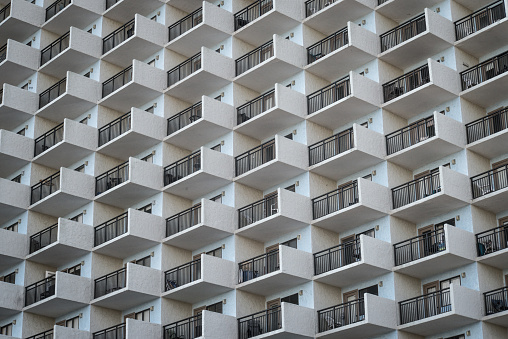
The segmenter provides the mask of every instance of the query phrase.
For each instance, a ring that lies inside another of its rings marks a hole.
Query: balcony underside
[[[504,211],[508,208],[507,204],[508,198],[508,188],[504,188],[494,192],[473,200],[472,204],[485,210],[492,212],[496,214]]]
[[[55,242],[27,256],[27,260],[33,261],[38,263],[56,267],[61,266],[69,262],[79,258],[89,253],[90,251],[71,246],[60,244],[62,243]]]
[[[398,329],[402,331],[416,334],[422,336],[426,336],[435,335],[439,333],[442,333],[471,324],[478,321],[477,319],[470,318],[459,315],[452,312],[448,312],[435,316],[434,316],[410,323],[398,326]]]
[[[355,284],[373,279],[391,271],[359,261],[349,265],[323,273],[314,277],[314,281],[338,287],[351,286]]]
[[[105,97],[98,102],[98,104],[115,110],[121,112],[126,112],[130,111],[132,107],[139,107],[140,104],[150,102],[162,94],[161,92],[147,87],[133,81],[131,81]]]
[[[235,182],[261,190],[265,190],[291,178],[295,177],[305,172],[305,170],[276,160],[271,161],[253,169],[235,178]]]
[[[160,141],[147,135],[144,135],[130,130],[125,133],[112,140],[98,148],[96,152],[103,154],[122,160],[127,161],[129,157],[135,154],[138,154],[160,143]]]
[[[471,87],[465,90],[460,94],[461,98],[465,99],[482,107],[489,107],[493,104],[503,100],[506,98],[506,88],[508,88],[508,72],[504,73],[479,84],[473,87]]]
[[[365,339],[370,338],[384,334],[386,334],[393,331],[393,329],[388,328],[373,324],[362,321],[356,323],[333,329],[326,332],[320,333],[316,335],[316,338],[323,339],[339,339],[346,338]]]
[[[507,153],[506,146],[508,143],[508,129],[507,129],[486,137],[470,144],[466,147],[470,150],[488,159],[492,159]]]
[[[96,196],[95,201],[107,204],[121,208],[126,209],[137,203],[146,199],[161,191],[142,185],[129,182],[125,182],[108,190]]]
[[[241,228],[236,231],[236,234],[248,238],[258,241],[263,243],[275,238],[302,228],[309,224],[308,223],[290,218],[277,213],[264,219]]]
[[[60,79],[65,77],[67,70],[78,74],[82,71],[87,68],[98,60],[98,59],[94,57],[77,51],[72,49],[67,49],[40,67],[40,72]]]
[[[70,300],[59,298],[54,295],[52,296],[30,305],[23,308],[23,312],[31,313],[52,318],[57,318],[76,310],[86,306],[87,304]]]
[[[231,181],[200,170],[169,185],[165,186],[163,190],[168,193],[183,197],[192,200],[196,199],[230,183]]]
[[[7,39],[11,39],[17,41],[22,41],[36,32],[40,29],[40,27],[16,18],[10,16],[0,23],[0,46],[3,46],[7,41]]]
[[[231,288],[210,283],[203,281],[202,279],[189,283],[163,293],[162,297],[169,299],[176,300],[184,302],[193,304],[205,300],[207,300],[213,297],[227,292],[231,290]]]
[[[508,43],[508,36],[505,34],[508,29],[508,19],[505,18],[495,23],[456,42],[455,46],[464,51],[478,58],[491,52],[500,49]]]
[[[0,318],[4,319],[5,318],[12,317],[19,313],[20,313],[20,309],[13,309],[6,307],[4,307],[0,306]],[[14,339],[16,338],[12,337],[6,336],[8,337],[1,337],[4,339]]]
[[[59,190],[43,199],[30,206],[29,210],[57,217],[60,217],[67,214],[72,212],[91,201],[88,199],[65,193]]]
[[[355,227],[380,218],[388,214],[374,209],[357,202],[356,204],[352,205],[333,213],[327,215],[313,221],[312,224],[316,226],[330,230],[334,232],[339,233],[352,229]]]
[[[98,306],[111,309],[123,311],[132,308],[136,306],[159,298],[159,296],[155,296],[144,293],[137,292],[129,290],[123,287],[123,289],[115,291],[98,298],[92,300],[90,305]]]
[[[212,227],[210,227],[205,224],[198,224],[183,231],[166,238],[163,241],[165,244],[188,250],[193,251],[203,247],[209,244],[224,239],[232,234]]]
[[[504,270],[508,269],[508,248],[505,248],[505,249],[495,252],[487,254],[483,256],[478,257],[478,262]]]
[[[0,129],[10,130],[15,128],[19,125],[33,117],[33,114],[11,108],[4,105],[0,105]]]
[[[501,312],[490,315],[483,317],[482,321],[486,322],[500,326],[504,327],[508,327],[508,311],[505,311]]]
[[[58,169],[61,167],[68,167],[73,164],[89,155],[89,154],[93,153],[93,150],[88,149],[62,141],[39,155],[33,159],[33,162],[51,168]]]
[[[233,81],[236,83],[261,93],[282,79],[287,79],[301,71],[299,67],[291,64],[272,56],[271,58],[255,66],[236,77]]]
[[[166,45],[166,49],[173,50],[184,56],[190,57],[200,52],[200,47],[203,46],[209,48],[215,46],[230,37],[230,34],[223,31],[207,25],[206,23],[202,23],[174,39],[167,44]]]
[[[159,51],[162,50],[162,46],[156,44],[141,38],[137,36],[133,36],[124,41],[103,55],[102,60],[124,68],[132,65],[133,59],[140,60],[145,60]],[[124,22],[126,18],[123,18],[120,22]]]
[[[0,84],[7,83],[16,86],[21,82],[32,75],[37,71],[14,62],[8,59],[0,63]]]
[[[472,260],[449,253],[449,251],[445,251],[440,254],[434,254],[408,263],[394,267],[394,271],[400,273],[420,279],[446,272],[473,262]]]
[[[388,1],[381,5],[376,8],[376,11],[384,16],[393,20],[398,23],[404,22],[414,16],[421,13],[426,8],[430,8],[443,1],[439,0],[396,0],[394,1]]]
[[[274,339],[307,339],[314,338],[308,336],[287,332],[283,329],[279,329],[279,330],[268,332],[267,333],[256,336],[254,337],[257,339],[267,338]]]
[[[100,17],[100,14],[93,12],[81,7],[79,7],[73,4],[70,4],[63,9],[54,16],[49,20],[43,24],[43,29],[50,31],[59,35],[63,35],[69,30],[68,28],[72,26],[81,29],[83,29],[91,23]]]
[[[122,0],[117,3],[109,8],[105,11],[104,16],[119,22],[125,22],[127,18],[131,18],[135,16],[135,14],[147,15],[158,8],[163,6],[163,2],[168,2],[164,0],[145,0],[141,1],[137,0]]]
[[[12,156],[4,153],[0,153],[0,164],[2,164],[0,167],[0,178],[3,178],[11,174],[17,170],[30,163],[30,161]],[[0,129],[2,128],[1,119],[0,121]]]
[[[112,239],[111,240],[96,247],[94,247],[93,252],[105,255],[112,257],[123,259],[148,249],[157,245],[159,242],[154,241],[144,238],[126,233]]]
[[[286,33],[300,23],[300,22],[273,9],[233,33],[234,37],[244,41],[254,46],[258,46],[266,42],[273,37],[273,33],[279,35]]]
[[[24,259],[22,258],[13,257],[4,253],[0,253],[0,270],[4,271],[24,261]]]
[[[53,101],[38,110],[36,113],[37,116],[56,122],[62,122],[66,118],[71,119],[75,119],[90,109],[94,107],[97,103],[78,98],[68,94],[64,93]]]
[[[164,138],[164,142],[166,142],[179,147],[190,150],[194,150],[228,133],[230,129],[213,123],[202,118],[194,123],[190,124],[179,130]]]
[[[236,289],[259,295],[266,296],[273,295],[300,285],[308,281],[308,279],[303,278],[292,275],[291,274],[283,273],[280,270],[273,272],[237,285]]]
[[[164,93],[166,94],[188,102],[197,102],[201,100],[202,96],[212,93],[230,84],[230,81],[214,74],[207,72],[202,69],[197,71],[166,89]]]

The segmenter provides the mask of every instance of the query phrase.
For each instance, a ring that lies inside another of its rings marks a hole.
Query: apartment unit
[[[508,337],[508,0],[0,0],[0,337],[32,339],[234,339],[261,338],[496,339]]]

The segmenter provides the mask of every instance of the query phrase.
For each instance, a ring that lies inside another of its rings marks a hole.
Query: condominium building
[[[245,339],[249,338],[502,339],[508,336],[508,0],[0,0],[0,338],[51,339]]]

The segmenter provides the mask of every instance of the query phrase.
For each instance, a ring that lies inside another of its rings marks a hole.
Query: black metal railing
[[[508,225],[503,225],[477,234],[476,235],[478,256],[481,256],[503,250],[508,248]]]
[[[310,64],[319,59],[348,44],[348,28],[346,27],[321,40],[307,48],[308,64]]]
[[[479,64],[460,73],[462,89],[463,90],[473,87],[488,80],[500,75],[508,71],[508,52],[504,52]]]
[[[93,339],[125,339],[126,337],[126,323],[123,323],[116,325],[100,331],[93,333]]]
[[[431,117],[420,120],[408,126],[386,135],[386,144],[387,154],[390,155],[424,141],[435,136],[435,121],[432,115]]]
[[[126,280],[127,268],[125,267],[118,270],[96,279],[95,278],[94,285],[94,298],[98,298],[105,295],[116,291],[126,287]]]
[[[57,223],[35,234],[30,237],[30,254],[37,251],[57,241],[58,233],[58,223]]]
[[[392,29],[385,33],[381,34],[380,38],[381,40],[381,51],[383,52],[392,48],[422,33],[426,30],[426,22],[425,15],[424,13]]]
[[[277,213],[278,213],[278,194],[274,194],[239,209],[238,212],[239,214],[238,227],[242,228],[251,224],[259,221]]]
[[[431,317],[451,311],[452,309],[450,294],[450,288],[446,288],[441,290],[406,300],[399,302],[400,314],[400,323],[401,325]]]
[[[0,63],[1,63],[6,59],[7,49],[7,43],[1,47],[0,48]]]
[[[281,306],[276,306],[238,319],[238,339],[244,339],[251,338],[262,334],[271,332],[282,328],[282,321]]]
[[[437,230],[431,231],[398,243],[394,244],[395,267],[401,265],[426,257],[446,250],[446,238],[444,229],[439,229]]]
[[[504,108],[486,116],[466,124],[467,140],[468,143],[472,143],[481,139],[499,132],[508,128],[508,108]]]
[[[34,157],[44,152],[55,145],[63,140],[64,132],[64,123],[61,123],[52,129],[36,139],[35,138],[35,142]]]
[[[116,119],[104,126],[99,129],[98,139],[98,143],[99,147],[105,144],[123,134],[131,129],[131,112],[129,112]]]
[[[237,108],[237,123],[238,125],[266,111],[270,109],[275,106],[275,89],[271,89],[243,105]]]
[[[349,129],[341,132],[334,135],[330,137],[308,146],[309,156],[309,165],[311,166],[337,155],[349,150],[354,147],[354,134],[353,127]]]
[[[503,287],[498,289],[487,292],[484,293],[484,298],[486,313],[486,315],[489,315],[508,310],[508,287]]]
[[[64,9],[67,6],[71,4],[72,0],[58,0],[56,1],[46,8],[45,20],[47,21]]]
[[[203,11],[201,7],[180,20],[169,27],[169,42],[196,26],[203,22]]]
[[[239,279],[238,283],[242,283],[262,276],[276,271],[280,269],[279,249],[266,253],[244,261],[239,263]]]
[[[59,54],[70,46],[70,31],[69,31],[59,38],[53,42],[48,46],[41,51],[41,66],[43,65]]]
[[[358,203],[359,199],[358,192],[358,184],[356,180],[352,182],[352,183],[312,199],[313,219],[317,219],[322,217],[353,205]]]
[[[340,327],[345,326],[365,320],[365,311],[364,298],[359,298],[359,299],[340,304],[329,308],[318,311],[318,329],[319,333]]]
[[[355,240],[338,245],[314,254],[314,274],[317,275],[333,270],[346,266],[361,260],[361,249],[360,238],[356,238]]]
[[[430,82],[430,76],[428,63],[391,81],[387,83],[383,84],[383,89],[384,101],[387,102],[426,84]]]
[[[504,2],[503,0],[499,0],[482,8],[467,16],[455,22],[456,42],[472,34],[477,32],[494,23],[506,17]]]
[[[258,0],[234,14],[235,31],[239,29],[263,15],[273,9],[273,0]]]
[[[120,1],[123,1],[121,0],[106,0],[106,10],[108,9]]]
[[[474,199],[490,194],[494,192],[502,189],[508,187],[508,165],[503,165],[475,176],[471,178],[472,191]]]
[[[424,198],[437,193],[441,191],[441,182],[439,172],[437,171],[396,187],[392,188],[393,210]]]
[[[119,45],[134,35],[135,31],[135,19],[133,19],[128,22],[108,35],[103,39],[103,54],[105,54]]]
[[[163,339],[176,339],[181,338],[188,339],[192,339],[200,337],[203,335],[202,326],[202,314],[199,314],[170,324],[163,326]]]
[[[54,337],[54,331],[55,330],[51,329],[50,330],[43,332],[27,338],[28,339],[53,339]]]
[[[0,106],[3,102],[3,89],[0,89]]]
[[[199,102],[186,109],[167,119],[167,135],[170,135],[175,132],[179,130],[196,121],[202,117],[202,102]]]
[[[237,76],[245,72],[261,63],[274,56],[273,39],[256,48],[250,52],[235,60],[235,64],[236,76]]]
[[[31,187],[31,205],[45,198],[60,189],[60,172],[57,172],[52,175],[36,184]]]
[[[308,0],[305,2],[306,16],[307,17],[308,17],[320,11],[324,8],[339,0]]]
[[[56,277],[52,276],[47,278],[46,278],[28,286],[25,289],[25,306],[28,306],[49,297],[55,295]]]
[[[307,106],[308,114],[311,114],[320,110],[321,109],[350,95],[351,91],[350,86],[350,80],[349,76],[347,76],[319,90],[312,93],[307,96]]]
[[[7,5],[0,9],[0,22],[4,21],[6,18],[10,16],[11,10],[11,4],[9,0],[9,3]]]
[[[187,77],[201,68],[201,53],[198,53],[185,61],[181,63],[167,72],[167,77],[168,87],[169,87],[183,79]]]
[[[378,0],[378,6],[379,6],[385,3],[386,2],[390,1],[388,0]]]
[[[102,96],[103,98],[117,90],[132,80],[133,76],[133,69],[132,65],[131,65],[107,80],[102,84]]]
[[[116,186],[129,179],[129,161],[126,161],[118,166],[100,175],[96,179],[95,194],[98,195]]]
[[[201,151],[196,151],[190,155],[173,163],[169,165],[164,168],[164,184],[165,186],[173,183],[191,174],[200,170],[201,168]]]
[[[164,273],[165,291],[169,291],[170,290],[190,283],[197,280],[201,279],[201,259],[198,259],[171,269]]]
[[[166,219],[166,237],[176,234],[185,230],[200,223],[201,223],[201,203],[183,211]]]
[[[105,222],[99,225],[94,228],[94,246],[98,246],[127,232],[128,230],[128,211],[120,215]]]
[[[39,95],[39,108],[41,108],[45,106],[56,99],[61,95],[66,92],[66,78],[64,78],[43,92]]]
[[[235,158],[235,166],[236,176],[241,175],[276,158],[276,151],[275,138],[269,141],[262,144],[261,145],[241,154]]]

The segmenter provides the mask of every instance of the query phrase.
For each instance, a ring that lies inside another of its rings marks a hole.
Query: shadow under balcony
[[[49,4],[49,6],[45,8],[45,23],[41,26],[46,30],[58,34],[63,34],[67,31],[68,27],[73,26],[82,29],[99,18],[104,10],[103,0],[57,0]]]
[[[0,46],[6,43],[8,38],[18,41],[22,41],[39,30],[44,21],[44,10],[42,7],[25,0],[8,0],[6,4],[0,8]]]
[[[508,226],[504,225],[476,234],[476,239],[478,255],[477,261],[502,270],[508,269]]]
[[[472,204],[483,209],[490,211],[496,214],[506,210],[506,202],[508,199],[508,166],[504,165],[482,173],[471,178],[472,196]]]
[[[0,128],[2,129],[11,130],[31,119],[38,108],[38,94],[4,83],[0,90]],[[23,100],[19,100],[22,96]]]
[[[29,253],[28,239],[27,235],[13,231],[5,229],[0,229],[0,270],[4,271],[17,264],[21,263]]]
[[[39,53],[37,49],[25,45],[14,40],[8,39],[6,44],[0,47],[0,83],[7,83],[16,86],[21,82],[36,72],[38,68],[39,60]]]
[[[3,319],[8,317],[12,317],[19,313],[23,309],[24,291],[24,287],[17,284],[0,281],[0,317]]]
[[[495,112],[476,120],[466,124],[467,145],[467,149],[482,155],[488,159],[493,159],[506,153],[506,149],[505,145],[508,144],[508,108],[501,108]]]
[[[169,1],[161,0],[144,0],[142,3],[137,0],[105,0],[105,10],[103,14],[106,17],[122,23],[125,18],[129,18],[133,17],[137,14],[147,17],[151,13],[165,4],[162,3]],[[196,1],[194,0],[183,0],[186,1]]]
[[[503,287],[498,289],[483,293],[484,297],[485,304],[486,310],[486,315],[481,319],[485,322],[491,323],[499,326],[508,327],[508,287]]]
[[[2,129],[0,129],[0,162],[3,166],[0,166],[0,177],[5,177],[13,173],[29,163],[33,157],[33,139]]]
[[[30,187],[26,185],[9,180],[0,178],[0,225],[14,218],[20,214],[26,211],[30,204]]]

